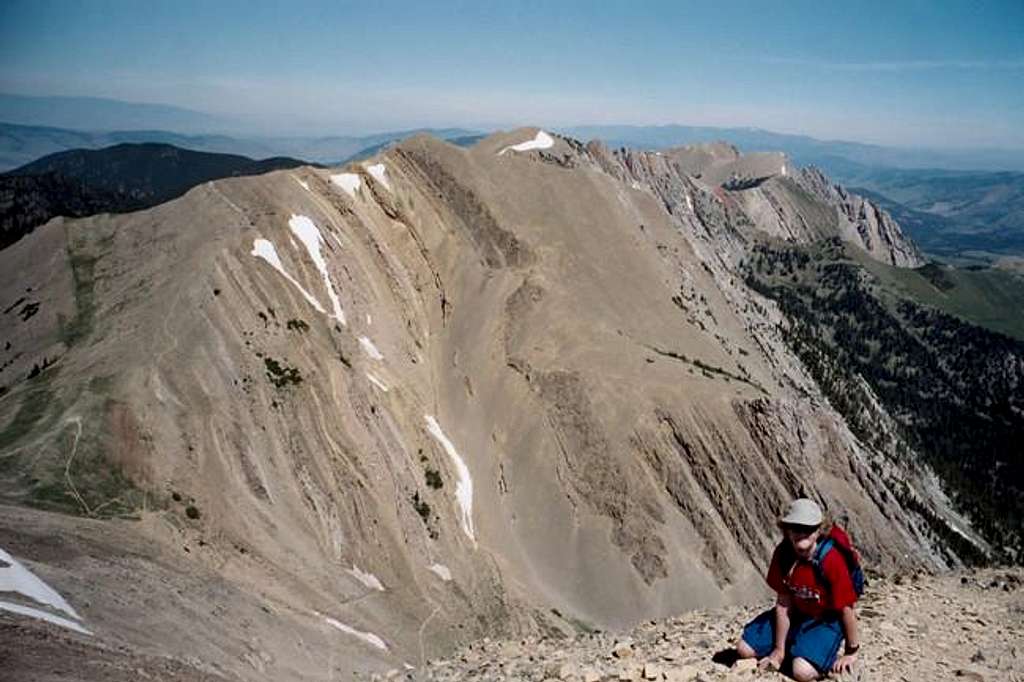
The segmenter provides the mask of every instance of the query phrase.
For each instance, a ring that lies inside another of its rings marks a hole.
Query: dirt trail
[[[71,469],[74,458],[77,453],[79,441],[82,434],[82,419],[78,416],[66,418],[65,423],[73,423],[76,428],[73,444],[64,469],[64,475],[66,483],[70,492],[86,514],[91,514],[91,511],[86,503],[74,485],[71,475]]]

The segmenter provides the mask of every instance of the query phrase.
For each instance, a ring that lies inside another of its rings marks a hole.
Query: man
[[[800,682],[820,679],[830,671],[841,673],[851,668],[856,663],[860,642],[854,606],[857,596],[845,558],[834,548],[818,555],[824,518],[820,507],[810,499],[802,498],[794,501],[779,522],[785,537],[774,552],[767,576],[768,583],[777,593],[776,605],[747,624],[736,648],[741,658],[759,658],[759,667],[779,670],[787,659],[791,661],[793,677]],[[839,657],[840,646],[845,638],[845,653]]]

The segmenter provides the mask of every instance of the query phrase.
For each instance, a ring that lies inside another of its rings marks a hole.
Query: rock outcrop
[[[859,608],[862,642],[855,670],[841,678],[860,682],[956,679],[984,682],[1001,682],[1019,679],[1024,673],[1020,650],[1024,637],[1020,612],[1024,607],[1023,575],[1019,570],[971,572],[939,577],[921,575],[873,580]],[[589,682],[633,681],[704,682],[760,679],[784,681],[791,678],[770,671],[756,675],[754,660],[738,661],[730,648],[746,623],[768,605],[698,611],[662,621],[650,621],[624,632],[582,632],[566,637],[543,635],[517,640],[486,640],[477,642],[446,658],[431,660],[422,674],[410,674],[408,678],[431,680],[501,680]]]
[[[834,183],[815,167],[809,167],[800,170],[796,177],[798,183],[811,194],[836,207],[839,217],[839,234],[845,240],[857,244],[877,260],[899,267],[918,267],[925,264],[925,260],[915,245],[904,234],[890,214],[869,200],[849,192],[841,186]]]

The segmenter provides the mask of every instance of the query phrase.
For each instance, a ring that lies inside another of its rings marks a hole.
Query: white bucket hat
[[[790,505],[786,514],[780,518],[780,524],[785,525],[808,526],[820,526],[823,520],[823,515],[820,506],[812,500],[805,498],[800,498],[793,501]]]

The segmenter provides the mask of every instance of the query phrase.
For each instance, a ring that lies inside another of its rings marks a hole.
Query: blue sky
[[[1024,3],[888,2],[545,2],[388,2],[272,3],[221,1],[197,2],[57,2],[4,0],[0,5],[0,91],[23,94],[96,96],[178,105],[230,117],[254,129],[284,132],[360,132],[418,126],[494,126],[610,123],[751,126],[823,137],[905,145],[1024,147]]]

